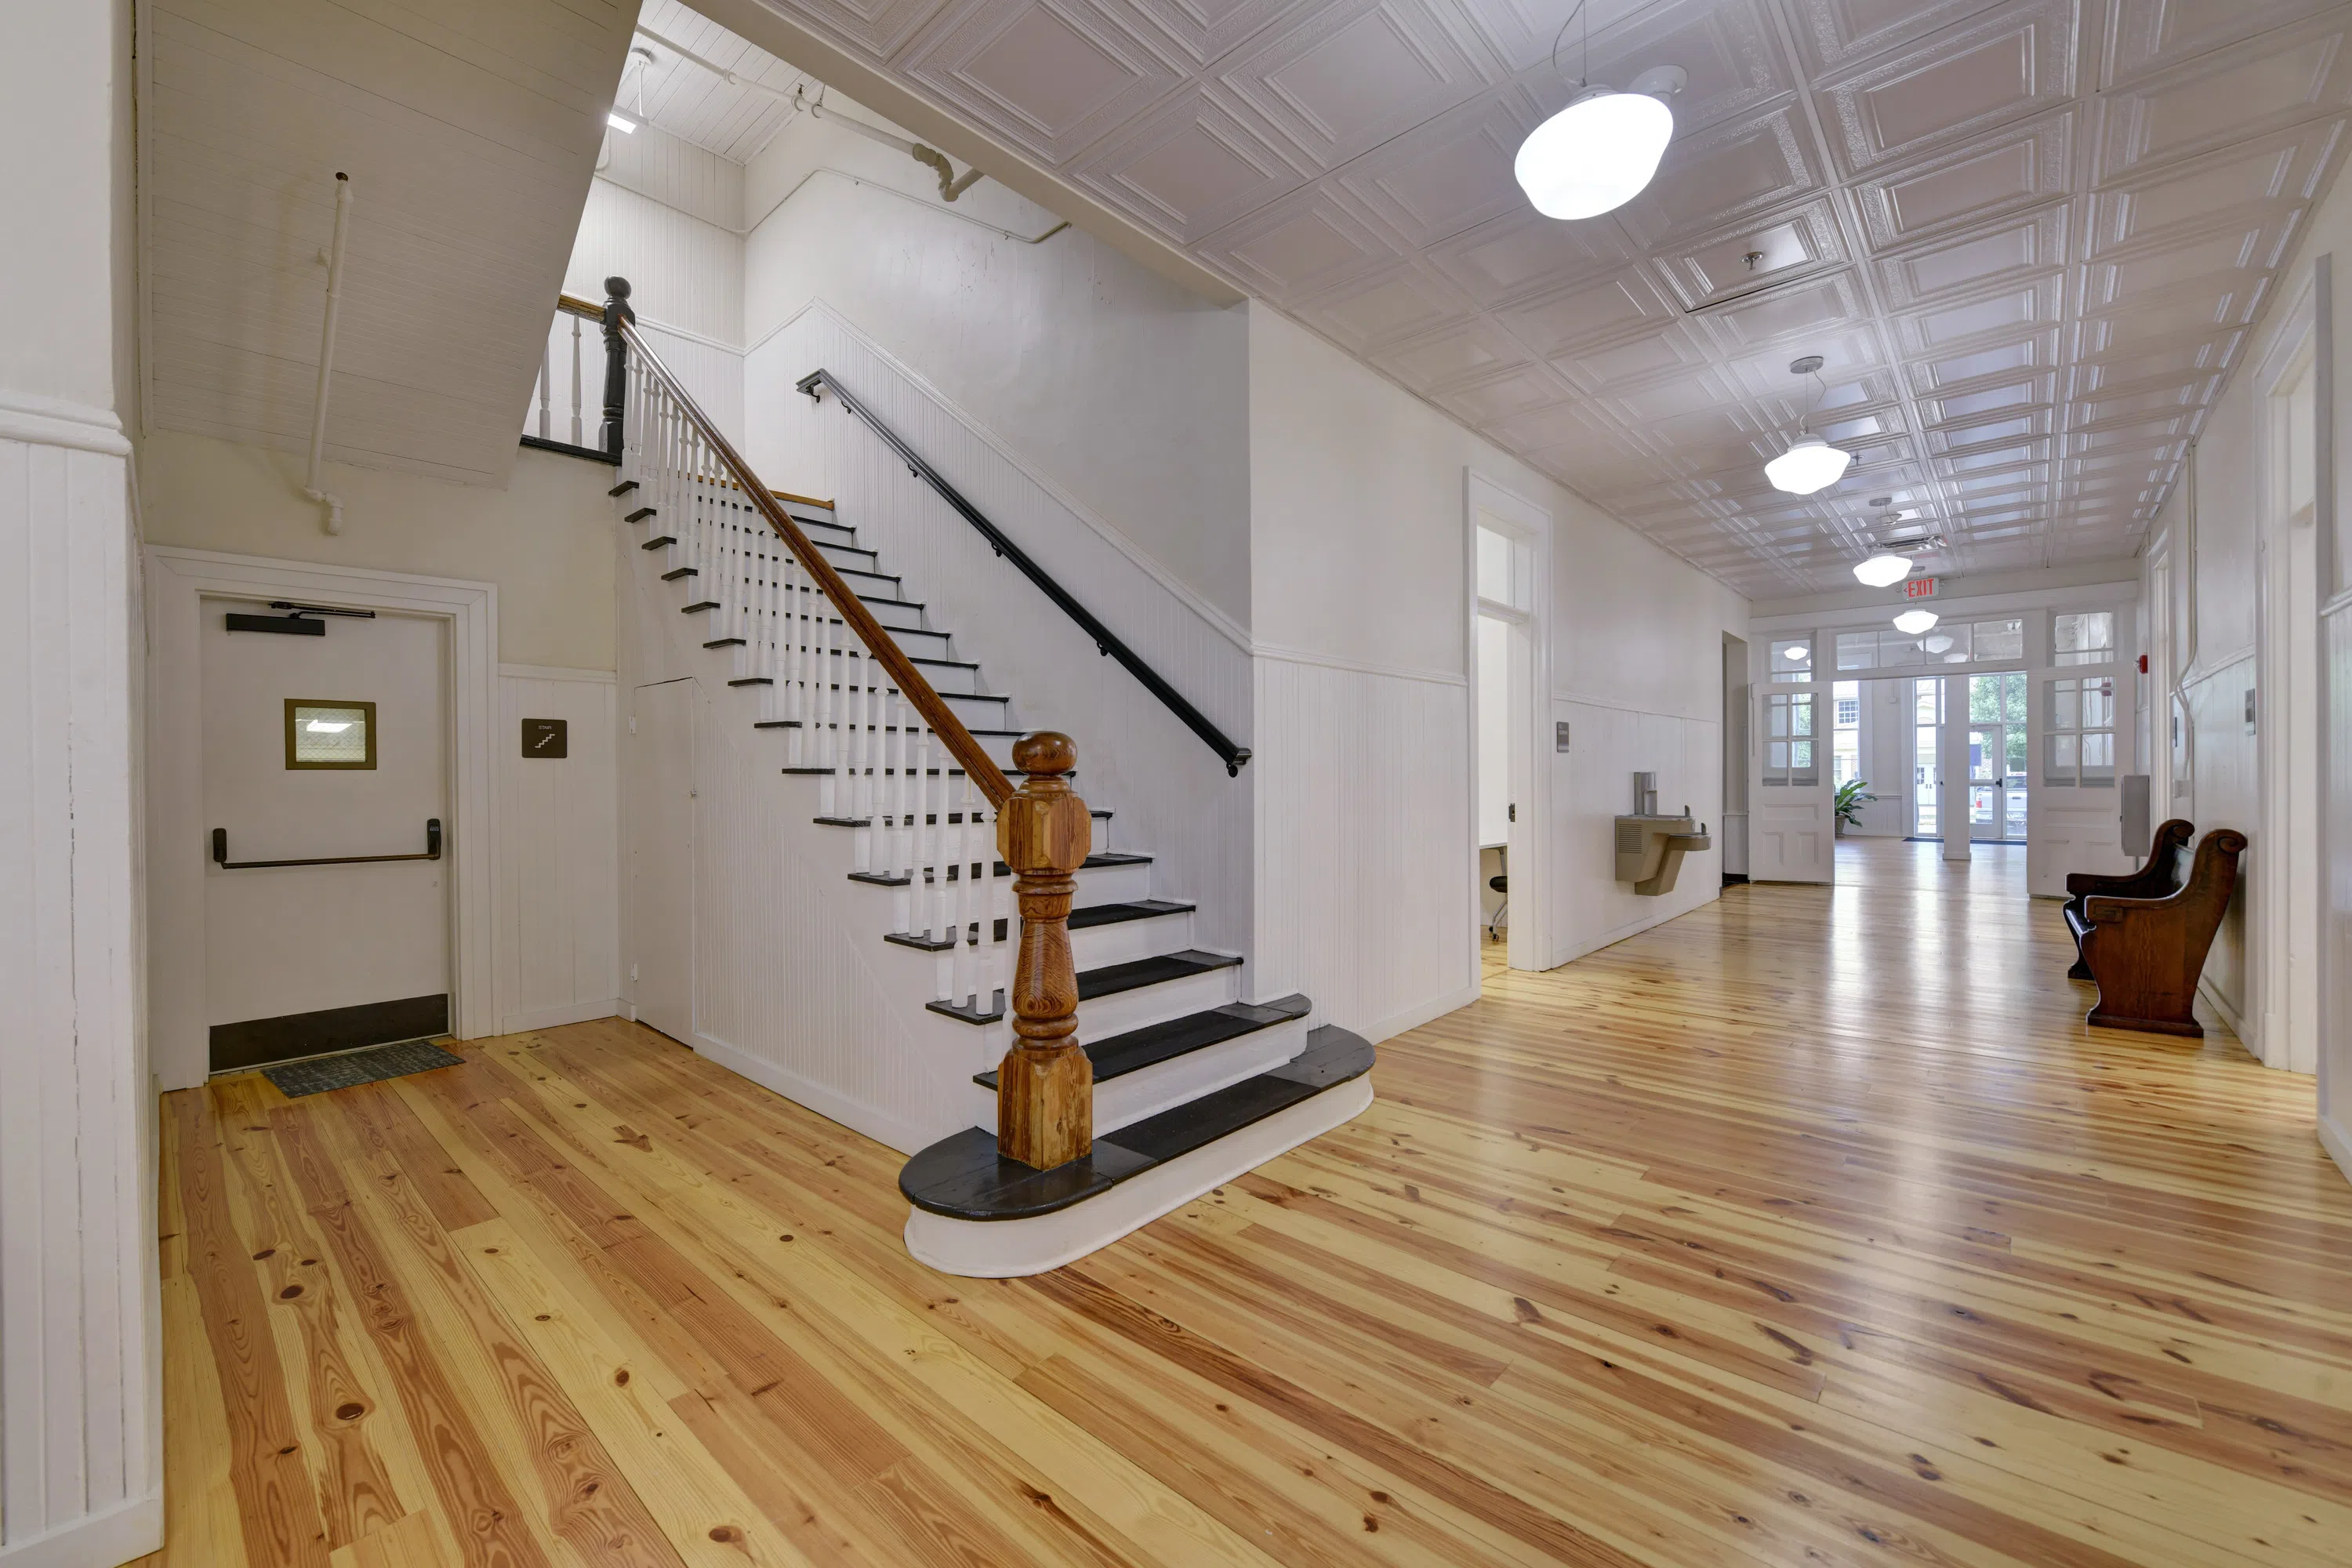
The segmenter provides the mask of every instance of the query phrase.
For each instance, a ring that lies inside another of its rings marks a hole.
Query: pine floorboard
[[[1755,886],[1549,974],[1509,973],[1488,948],[1484,1000],[1382,1046],[1367,1114],[1077,1265],[1027,1281],[953,1280],[907,1258],[895,1154],[618,1019],[470,1043],[460,1068],[289,1101],[256,1076],[166,1097],[162,1202],[168,1543],[149,1568],[563,1568],[983,1564],[1949,1564],[2095,1568],[2352,1563],[2352,1191],[2315,1146],[2312,1080],[2262,1068],[2216,1023],[2203,1043],[2088,1028],[2055,905],[2024,899],[2022,850],[1985,850],[1960,870],[1923,845],[1844,844],[1837,889]]]

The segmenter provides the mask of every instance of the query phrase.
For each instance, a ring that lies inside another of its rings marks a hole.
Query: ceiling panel
[[[2352,105],[2352,5],[2344,0],[1599,0],[1560,37],[1566,0],[761,0],[1123,210],[1202,263],[1745,592],[1839,587],[1868,542],[1867,498],[1890,495],[1951,541],[1929,563],[1949,574],[2134,551],[2315,201],[2344,162]],[[1674,139],[1649,189],[1603,218],[1559,224],[1531,212],[1509,174],[1519,139],[1588,79],[1616,87],[1661,64],[1685,71]],[[1841,485],[1804,500],[1772,491],[1760,468],[1804,419],[1856,455]],[[1819,383],[1789,371],[1801,354],[1825,359]]]

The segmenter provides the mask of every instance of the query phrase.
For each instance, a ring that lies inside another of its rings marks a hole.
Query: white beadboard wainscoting
[[[1470,744],[1467,682],[1457,673],[1375,669],[1352,661],[1261,645],[1255,661],[1260,745],[1248,772],[1256,774],[1256,954],[1252,993],[1265,997],[1302,991],[1315,1002],[1317,1022],[1339,1025],[1376,1042],[1475,1000],[1479,986],[1468,847],[1473,826],[1466,758]]]
[[[118,1563],[162,1545],[159,1310],[155,1264],[155,1107],[142,1006],[139,772],[141,580],[125,442],[111,414],[0,391],[0,794],[10,831],[0,835],[0,970],[14,1015],[0,1040],[0,1563],[28,1568]]]
[[[959,658],[979,660],[986,690],[1011,694],[1016,727],[1066,731],[1077,744],[1076,790],[1093,805],[1115,811],[1108,847],[1156,855],[1155,896],[1197,901],[1196,940],[1205,948],[1250,953],[1252,795],[1257,763],[1232,779],[1212,751],[1010,564],[864,425],[832,400],[814,405],[794,384],[824,367],[1239,746],[1253,745],[1252,686],[1246,632],[1183,586],[832,309],[814,302],[749,352],[745,368],[751,465],[772,487],[837,501],[838,516],[928,609],[930,626],[953,633]],[[1249,995],[1279,995],[1251,980]]]
[[[1722,788],[1721,723],[1715,719],[1643,710],[1582,698],[1555,697],[1552,720],[1570,725],[1571,750],[1541,753],[1553,767],[1550,845],[1551,947],[1546,965],[1552,968],[1672,919],[1721,896],[1722,840],[1707,851],[1685,856],[1672,893],[1651,896],[1635,893],[1632,884],[1615,880],[1613,817],[1632,812],[1633,773],[1655,772],[1659,811],[1678,812],[1685,805],[1715,833],[1719,827]]]
[[[619,942],[620,881],[615,676],[611,672],[502,663],[499,669],[497,879],[494,892],[494,980],[498,1032],[504,1034],[613,1016],[622,1010]],[[567,755],[560,759],[525,757],[520,745],[524,719],[562,719],[567,725]]]
[[[656,743],[656,726],[628,724],[643,687],[692,678],[696,695],[691,762],[692,799],[691,846],[692,1047],[727,1068],[897,1150],[909,1153],[971,1123],[968,1079],[1000,1058],[1011,1036],[1006,1024],[978,1028],[930,1015],[904,985],[887,985],[874,966],[897,955],[877,941],[888,926],[889,898],[845,879],[855,864],[853,833],[815,826],[819,795],[814,779],[782,775],[786,744],[780,732],[753,731],[759,699],[724,686],[725,659],[699,647],[701,619],[679,615],[675,587],[624,563],[618,740],[623,748]],[[631,799],[637,771],[622,756],[622,976],[635,1015],[637,957],[647,951],[646,911],[627,897],[629,864],[665,842],[651,803]],[[623,528],[615,548],[639,555]]]

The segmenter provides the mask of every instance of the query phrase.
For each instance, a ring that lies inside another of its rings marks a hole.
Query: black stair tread
[[[1150,855],[1105,851],[1097,853],[1090,853],[1081,866],[1081,869],[1152,864],[1152,858]],[[1001,877],[1012,875],[1008,864],[999,860],[994,865],[994,873]]]
[[[759,686],[769,686],[773,684],[772,678],[765,677],[732,678],[726,683],[731,688],[744,688]]]
[[[1240,956],[1188,949],[1079,972],[1076,976],[1080,1002],[1240,965]]]
[[[640,546],[641,550],[651,552],[677,542],[676,537],[665,534],[656,536],[643,542]]]
[[[960,1131],[918,1152],[901,1170],[901,1194],[918,1207],[950,1217],[982,1221],[1033,1217],[1059,1211],[1360,1076],[1372,1068],[1377,1056],[1369,1042],[1333,1026],[1312,1030],[1306,1051],[1286,1064],[1096,1139],[1089,1155],[1044,1173],[999,1154],[994,1136],[979,1127]]]
[[[1234,1002],[1084,1045],[1097,1084],[1308,1015],[1312,1005],[1304,994],[1295,994],[1264,1005]],[[993,1092],[998,1086],[998,1072],[992,1069],[974,1076],[973,1082]]]
[[[720,608],[721,605],[716,601],[699,601],[681,607],[681,612],[689,614]],[[691,572],[691,568],[684,570]]]
[[[707,640],[701,645],[707,649],[740,646],[748,646],[747,639],[740,637],[730,637]]]
[[[656,515],[657,509],[651,507],[644,507],[627,515],[625,521],[631,523]]]
[[[929,952],[950,951],[957,945],[957,939],[952,936],[936,939],[908,932],[887,932],[884,939],[887,942]]]
[[[1197,908],[1193,903],[1149,899],[1108,903],[1073,909],[1066,919],[1070,930],[1082,930],[1172,914],[1192,912]]]
[[[972,1005],[945,1001],[933,1001],[926,1005],[928,1010],[968,1023],[984,1025],[999,1021],[1004,1015],[1004,993],[1000,989],[993,992],[989,1002]]]
[[[661,581],[668,582],[698,575],[698,569],[691,566],[683,566],[665,572],[661,575]],[[716,607],[713,605],[701,607]]]
[[[634,479],[623,481],[608,489],[608,496],[616,498],[639,488],[639,482]]]

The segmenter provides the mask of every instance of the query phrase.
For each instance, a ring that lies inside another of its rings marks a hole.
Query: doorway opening
[[[1540,738],[1549,731],[1542,612],[1549,555],[1549,514],[1473,474],[1469,480],[1469,665],[1475,872],[1472,937],[1479,974],[1499,968],[1544,968],[1540,889],[1527,880],[1542,863],[1539,839],[1548,793],[1538,761]],[[1513,871],[1525,873],[1515,889]]]

